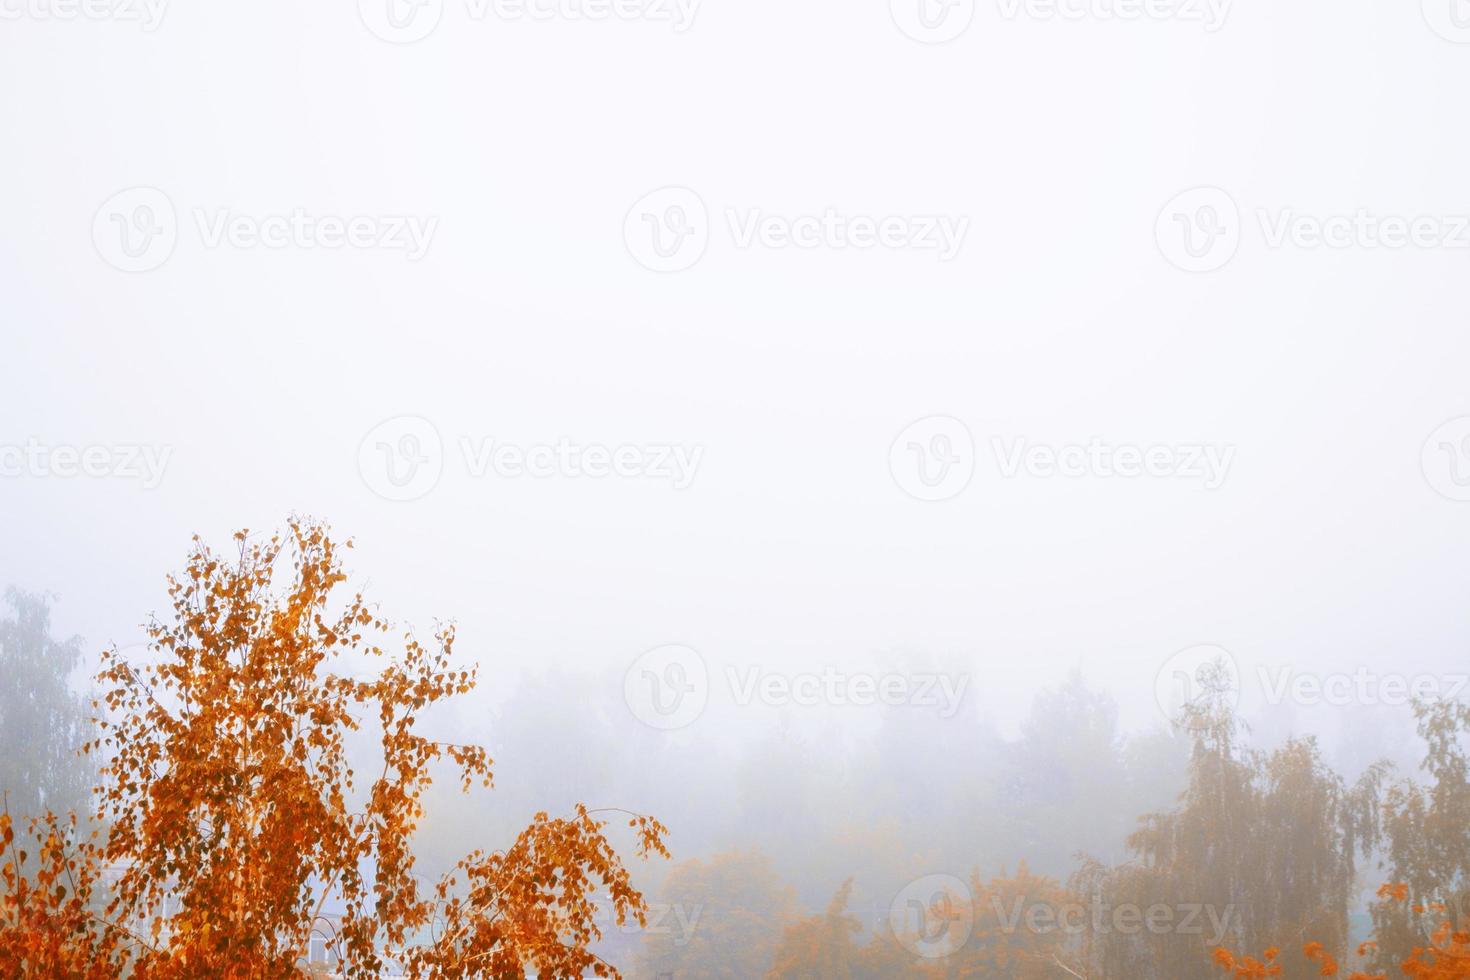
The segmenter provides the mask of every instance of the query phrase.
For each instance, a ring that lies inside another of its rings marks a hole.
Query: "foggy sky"
[[[1470,506],[1439,494],[1420,463],[1430,433],[1469,412],[1464,250],[1270,247],[1257,214],[1463,214],[1467,138],[1454,97],[1470,82],[1470,49],[1436,36],[1417,9],[1235,4],[1226,24],[1010,21],[983,3],[969,32],[942,46],[907,39],[880,4],[705,3],[687,32],[660,23],[472,21],[452,2],[437,32],[414,45],[384,44],[346,6],[265,2],[234,8],[177,4],[151,34],[132,24],[21,18],[0,30],[0,130],[9,135],[0,162],[1,444],[167,449],[162,481],[25,474],[0,478],[0,584],[57,592],[56,626],[95,647],[135,643],[196,531],[222,545],[235,528],[273,529],[295,512],[324,518],[358,542],[348,565],[390,617],[427,628],[435,616],[459,621],[462,650],[492,670],[479,697],[502,702],[523,669],[619,678],[642,652],[671,643],[696,649],[712,669],[871,670],[886,657],[919,656],[971,676],[965,714],[1013,731],[1037,690],[1078,668],[1118,698],[1128,729],[1156,726],[1155,675],[1177,650],[1216,643],[1248,666],[1447,673],[1464,667]],[[738,247],[726,214],[822,215],[829,207],[848,215],[951,215],[970,219],[962,249],[950,262],[923,250]],[[298,208],[319,215],[416,215],[439,221],[422,259],[380,249],[208,247],[194,213],[288,214]],[[992,440],[1067,447],[1098,438],[1112,445],[1232,446],[1233,464],[1216,490],[1189,479],[1002,476]],[[660,479],[472,476],[459,447],[489,439],[512,444],[698,447],[701,461],[687,489]],[[1160,254],[1154,221],[1174,195],[1202,184],[1225,189],[1241,208],[1241,246],[1224,269],[1189,274]],[[693,189],[709,209],[710,245],[692,269],[664,274],[640,266],[624,239],[624,219],[643,196],[668,185]],[[178,211],[178,246],[161,268],[131,274],[110,266],[93,241],[93,218],[113,194],[136,185],[162,189]],[[906,494],[890,471],[890,447],[906,426],[934,415],[961,420],[976,443],[975,476],[957,497],[926,503]],[[384,421],[427,418],[443,439],[443,475],[430,493],[407,503],[382,499],[359,464],[363,439]],[[747,714],[716,692],[706,723],[739,739]],[[1316,710],[1301,723],[1332,729],[1338,715]]]

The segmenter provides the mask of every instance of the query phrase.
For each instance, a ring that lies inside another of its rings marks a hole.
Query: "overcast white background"
[[[654,22],[474,19],[453,0],[428,38],[402,46],[374,36],[354,3],[170,4],[157,30],[0,1],[0,340],[0,444],[169,448],[163,482],[21,473],[0,478],[0,583],[59,593],[58,626],[96,646],[135,642],[195,531],[224,544],[233,528],[273,529],[294,512],[322,517],[358,541],[351,567],[394,618],[457,618],[465,651],[490,666],[620,671],[647,648],[686,643],[714,664],[859,665],[892,651],[921,652],[975,671],[971,708],[1010,724],[1037,690],[1079,665],[1121,699],[1130,726],[1154,723],[1154,676],[1176,649],[1215,642],[1246,662],[1405,671],[1465,669],[1470,506],[1437,492],[1420,452],[1438,426],[1470,413],[1470,248],[1268,248],[1256,211],[1451,217],[1470,213],[1464,95],[1470,88],[1470,47],[1436,34],[1417,2],[1236,2],[1217,32],[1191,21],[1013,18],[982,0],[967,31],[942,46],[906,37],[885,1],[704,0],[687,31]],[[455,449],[459,439],[703,447],[692,487],[651,479],[471,478]],[[437,232],[421,261],[385,249],[206,248],[193,212],[290,213],[437,216]],[[961,252],[736,247],[724,211],[821,215],[829,206],[847,215],[952,215],[971,221]],[[1229,478],[1216,490],[1187,479],[1000,476],[991,438],[1060,446],[1098,437],[1113,444],[1232,445]],[[936,414],[963,420],[979,450],[972,483],[953,499],[924,503],[905,493],[890,470],[889,447],[906,425]],[[692,269],[658,274],[639,265],[624,238],[624,217],[645,194],[671,184],[694,189],[710,210],[709,249]],[[1218,271],[1182,272],[1156,241],[1155,219],[1176,194],[1204,184],[1225,189],[1241,209],[1239,252]],[[384,501],[358,464],[363,437],[398,415],[431,419],[447,445],[443,480],[420,500]],[[94,243],[93,218],[113,194],[138,185],[163,190],[178,211],[178,247],[156,270],[119,272]]]

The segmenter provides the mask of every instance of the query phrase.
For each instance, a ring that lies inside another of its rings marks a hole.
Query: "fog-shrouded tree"
[[[1180,724],[1194,736],[1188,786],[1174,808],[1144,816],[1129,840],[1134,859],[1114,866],[1089,858],[1072,877],[1071,886],[1089,905],[1103,910],[1164,908],[1170,916],[1167,929],[1092,929],[1082,934],[1087,976],[1167,977],[1188,980],[1217,975],[1208,957],[1212,945],[1249,950],[1290,945],[1305,936],[1314,937],[1336,956],[1346,953],[1348,913],[1356,893],[1358,865],[1372,854],[1379,832],[1377,803],[1386,767],[1374,765],[1352,786],[1325,764],[1314,738],[1294,738],[1271,753],[1253,752],[1240,744],[1241,726],[1225,695],[1230,681],[1216,670],[1199,702],[1187,708]]]
[[[977,873],[971,877],[968,916],[972,934],[946,961],[949,977],[993,977],[999,980],[1042,980],[1077,975],[1069,964],[1075,959],[1074,934],[1076,901],[1059,882],[1047,877],[1034,875],[1023,861],[1013,877],[1004,872],[986,881]]]
[[[859,941],[863,931],[862,923],[848,910],[854,880],[849,879],[840,886],[824,912],[799,918],[786,927],[775,950],[774,960],[766,976],[770,980],[813,980],[818,977],[833,980],[857,980],[862,974],[862,948]]]
[[[1373,968],[1383,970],[1401,962],[1419,948],[1429,946],[1446,921],[1455,930],[1470,930],[1470,758],[1464,741],[1470,733],[1470,705],[1453,700],[1416,702],[1414,706],[1419,734],[1426,744],[1421,769],[1432,780],[1426,784],[1405,778],[1390,785],[1384,799],[1385,879],[1402,890],[1402,895],[1385,896],[1372,907],[1376,941],[1371,959]]]
[[[639,951],[636,977],[652,980],[661,976],[708,978],[712,980],[744,980],[763,976],[771,965],[782,928],[796,912],[794,891],[782,881],[769,858],[758,852],[727,852],[708,859],[693,859],[676,865],[667,876],[654,906],[660,920],[658,927],[645,931]]]
[[[1079,671],[1074,671],[1065,684],[1043,691],[1035,699],[1017,742],[1008,747],[1006,776],[1000,800],[1006,824],[1008,856],[1025,855],[1033,865],[1063,875],[1078,851],[1096,854],[1110,853],[1122,846],[1136,813],[1129,811],[1127,795],[1120,792],[1129,782],[1124,740],[1118,729],[1118,708],[1110,696],[1090,688]]]
[[[83,658],[80,638],[60,640],[52,636],[50,597],[9,588],[3,598],[8,611],[0,621],[0,790],[11,814],[18,818],[39,817],[49,810],[61,813],[80,808],[86,803],[93,769],[80,751],[91,736],[90,713],[85,698],[73,688],[72,677]]]

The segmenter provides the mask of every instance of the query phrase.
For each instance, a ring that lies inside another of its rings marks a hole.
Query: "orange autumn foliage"
[[[594,894],[608,894],[616,922],[644,921],[646,905],[605,833],[606,821],[582,806],[567,820],[539,814],[507,850],[469,853],[436,887],[421,887],[411,846],[435,765],[451,763],[464,787],[491,784],[491,760],[479,746],[436,741],[417,730],[426,709],[473,690],[476,671],[455,666],[453,627],[440,627],[427,644],[408,632],[389,645],[392,628],[359,593],[342,598],[339,547],[321,524],[293,520],[287,533],[256,542],[239,532],[234,553],[220,556],[197,540],[183,573],[169,580],[173,617],[148,625],[150,660],[106,652],[98,678],[106,711],[91,750],[102,759],[96,818],[106,833],[80,836],[75,818],[38,820],[31,829],[40,849],[29,855],[18,845],[9,814],[0,816],[0,976],[285,978],[300,975],[315,922],[333,904],[335,973],[375,978],[392,966],[413,978],[617,976],[589,947],[600,937]],[[650,817],[627,816],[640,855],[664,854],[664,827]],[[347,757],[365,738],[377,742],[373,771],[361,780]]]
[[[1052,980],[1057,977],[1083,976],[1070,962],[1066,932],[1055,919],[1056,912],[1074,905],[1074,898],[1052,879],[1031,874],[1023,862],[1014,878],[1003,872],[987,881],[974,872],[967,887],[930,896],[920,922],[894,933],[892,923],[869,934],[865,943],[857,943],[864,925],[847,911],[853,887],[851,878],[842,885],[824,914],[803,917],[786,927],[767,980],[945,980],[949,978],[995,978],[999,980]]]
[[[33,835],[38,851],[31,855],[17,839],[9,811],[0,811],[0,946],[0,977],[48,977],[96,980],[115,977],[126,943],[139,941],[125,930],[98,920],[90,899],[98,885],[99,871],[96,861],[77,858],[67,844],[76,837],[76,818],[64,821],[52,816],[34,822]],[[23,875],[29,859],[35,864]]]
[[[1470,932],[1454,929],[1452,922],[1445,921],[1435,930],[1430,945],[1415,948],[1408,959],[1398,965],[1403,976],[1415,980],[1470,980]],[[1279,962],[1280,950],[1267,950],[1260,961],[1247,956],[1239,959],[1223,948],[1214,950],[1214,961],[1230,976],[1239,980],[1250,980],[1283,975],[1283,968]],[[1309,942],[1302,947],[1302,959],[1316,967],[1316,975],[1332,977],[1341,975],[1338,964],[1320,942]],[[1378,892],[1379,898],[1402,903],[1407,900],[1408,887],[1401,883],[1382,886]],[[1386,973],[1371,974],[1355,971],[1347,976],[1347,980],[1389,980]],[[1370,942],[1359,945],[1359,957],[1369,954],[1374,944]],[[1444,907],[1431,907],[1415,911],[1444,912]]]

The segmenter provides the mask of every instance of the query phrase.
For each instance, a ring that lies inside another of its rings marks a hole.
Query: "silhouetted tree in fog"
[[[80,808],[86,799],[93,769],[79,752],[91,734],[87,704],[71,687],[70,676],[81,661],[81,642],[78,637],[62,641],[52,638],[49,597],[9,588],[4,597],[11,614],[0,622],[0,793],[4,793],[11,813],[18,817],[41,816],[47,809],[59,812]]]

